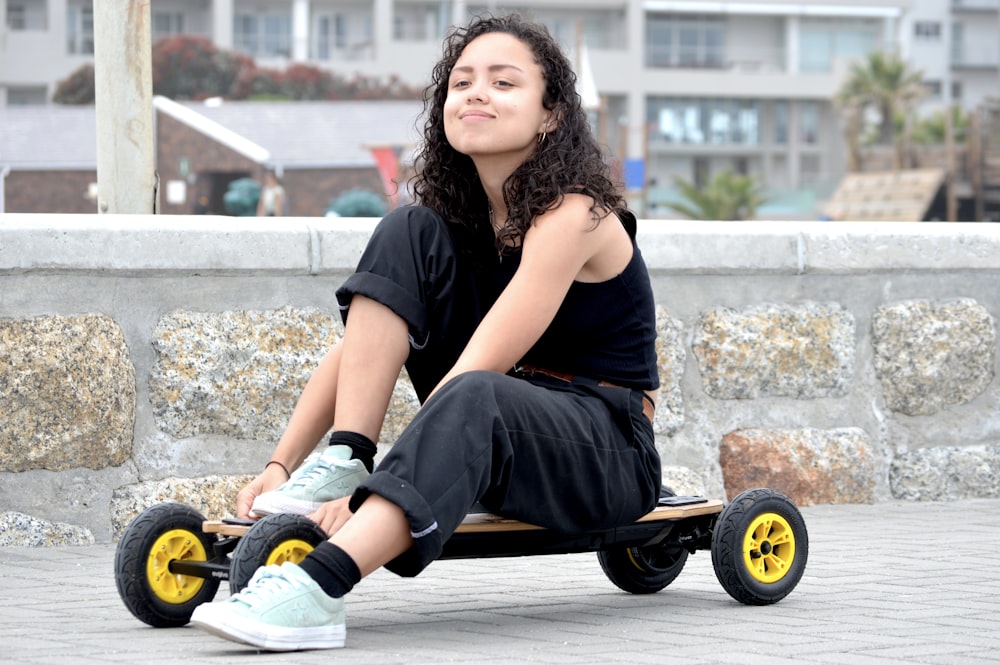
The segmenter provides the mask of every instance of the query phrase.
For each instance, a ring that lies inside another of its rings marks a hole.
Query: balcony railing
[[[997,68],[1000,63],[1000,51],[995,45],[991,48],[967,49],[953,50],[950,63],[953,68],[964,69],[992,69]]]
[[[1000,0],[951,0],[951,7],[953,11],[997,11],[1000,7]]]
[[[662,46],[652,44],[647,46],[646,55],[646,67],[655,69],[670,68],[737,70],[747,72],[773,72],[787,70],[785,49],[775,48],[753,49],[716,49],[699,52],[682,52]]]

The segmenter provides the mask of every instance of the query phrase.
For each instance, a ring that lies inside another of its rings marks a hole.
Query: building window
[[[655,14],[647,14],[646,29],[646,67],[723,68],[726,60],[726,47],[725,24],[722,19],[710,16]]]
[[[774,104],[774,142],[777,144],[787,144],[789,135],[789,111],[788,102],[779,101]]]
[[[707,157],[699,156],[694,158],[693,163],[693,171],[692,184],[699,189],[705,188],[709,182],[711,167],[710,161]]]
[[[960,65],[965,63],[964,56],[965,50],[964,45],[965,37],[964,26],[960,23],[955,22],[951,26],[951,63],[954,65]]]
[[[951,93],[952,101],[957,103],[961,101],[963,93],[963,89],[961,81],[955,81],[951,83]]]
[[[151,31],[151,35],[153,42],[168,36],[184,33],[184,15],[180,12],[157,12],[153,11],[151,18],[152,22]]]
[[[650,121],[658,128],[658,139],[674,144],[713,145],[758,145],[760,141],[759,132],[759,104],[752,100],[702,99],[660,99],[649,100]]]
[[[438,3],[416,4],[396,2],[394,7],[393,18],[393,38],[400,41],[440,41],[444,36],[451,22],[451,3]]]
[[[263,53],[264,57],[291,57],[291,21],[290,16],[284,15],[266,14],[263,23],[264,30]]]
[[[47,92],[45,86],[33,86],[31,87],[9,87],[7,91],[7,106],[43,105],[47,103]]]
[[[334,32],[333,41],[335,48],[340,49],[346,48],[348,45],[348,19],[343,15],[338,15],[334,17]]]
[[[836,19],[815,18],[802,20],[799,45],[800,59],[799,70],[806,73],[827,73],[834,70],[835,63],[860,59],[878,48],[880,31],[878,21],[870,19]]]
[[[313,58],[320,60],[329,60],[331,57],[331,35],[330,18],[326,16],[321,16],[316,19],[315,26],[315,40],[313,50]]]
[[[93,5],[91,0],[83,0],[80,2],[67,4],[67,23],[66,27],[67,41],[67,53],[73,55],[92,55],[94,51]]]
[[[47,31],[47,0],[8,0],[7,6],[6,23],[8,29],[12,31]]]
[[[937,99],[941,97],[942,89],[942,84],[940,80],[925,80],[921,82],[927,93],[930,98]]]
[[[627,46],[627,38],[626,13],[623,7],[629,3],[619,2],[619,7],[602,9],[596,8],[586,8],[586,4],[614,4],[612,3],[585,3],[541,2],[530,6],[504,5],[505,10],[518,11],[525,19],[544,25],[555,39],[563,46],[567,53],[571,53],[577,43],[581,26],[584,41],[589,49],[610,50],[624,50]],[[497,12],[498,4],[494,1],[487,3],[478,0],[468,4],[466,12],[467,16],[474,16]],[[574,9],[560,9],[558,5],[572,5]],[[397,0],[397,8],[402,4],[401,0]],[[441,3],[447,5],[453,3]]]
[[[819,106],[817,102],[802,102],[799,107],[799,125],[800,129],[799,136],[800,143],[813,145],[819,142]]]
[[[263,13],[265,14],[234,14],[234,32],[233,39],[235,48],[253,57],[273,58],[277,57],[288,58],[291,54],[291,16],[284,14]]]
[[[673,52],[673,29],[667,22],[648,20],[646,26],[646,66],[651,67],[668,67],[673,66],[672,56]]]
[[[822,165],[819,155],[811,155],[805,154],[800,156],[799,165],[800,182],[806,186],[815,184],[822,181]]]
[[[940,41],[941,35],[941,23],[936,21],[916,21],[914,24],[914,35],[916,40],[923,41]]]
[[[758,122],[759,114],[756,103],[751,101],[740,101],[737,113],[737,132],[735,135],[739,140],[740,143],[748,145],[758,145],[760,141],[759,134],[759,126]]]
[[[314,19],[313,57],[319,60],[360,60],[373,58],[373,31],[370,13],[337,13],[335,14],[319,14]]]
[[[252,55],[256,51],[257,45],[257,17],[252,15],[235,15],[233,33],[234,48]]]
[[[7,7],[6,22],[8,28],[12,31],[22,31],[27,29],[26,9],[23,4],[9,4]]]

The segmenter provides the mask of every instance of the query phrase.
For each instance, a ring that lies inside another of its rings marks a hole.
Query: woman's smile
[[[475,122],[476,121],[481,121],[493,119],[493,116],[483,111],[476,111],[467,111],[459,115],[459,118],[463,120]]]

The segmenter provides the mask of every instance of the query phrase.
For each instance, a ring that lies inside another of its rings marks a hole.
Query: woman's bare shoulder
[[[608,213],[599,209],[596,210],[597,217],[594,213],[594,200],[588,195],[576,193],[566,193],[558,203],[537,217],[534,221],[536,225],[544,223],[551,219],[558,220],[562,223],[578,223],[585,227],[593,227],[595,219],[603,219]]]

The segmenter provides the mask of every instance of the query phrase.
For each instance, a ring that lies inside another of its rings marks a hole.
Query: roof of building
[[[374,145],[390,145],[402,147],[406,153],[412,152],[420,137],[417,125],[422,108],[422,101],[254,102],[226,102],[202,103],[184,102],[184,107],[195,111],[203,118],[238,135],[269,152],[268,163],[291,168],[310,166],[321,167],[341,167],[374,166],[374,161],[368,148]],[[211,135],[211,129],[194,127]]]
[[[851,173],[845,176],[825,208],[825,214],[832,220],[867,221],[924,221],[935,198],[944,183],[946,170],[940,168],[931,168],[881,172]]]
[[[69,170],[88,169],[93,170],[96,166],[96,130],[94,106],[83,106],[44,105],[40,106],[7,106],[0,109],[0,167],[10,166],[22,169],[65,169]]]
[[[418,101],[250,102],[176,102],[156,97],[157,109],[258,162],[281,168],[323,168],[372,167],[376,164],[368,147],[390,145],[400,147],[404,156],[412,152],[419,140],[418,123],[423,104]],[[18,169],[96,169],[96,120],[94,106],[41,105],[0,107],[0,167],[8,166]]]

